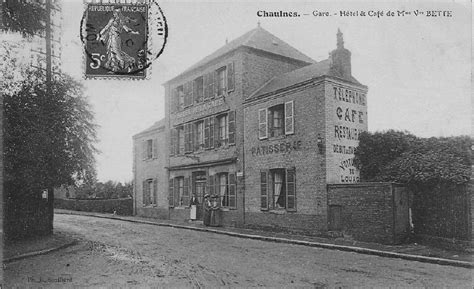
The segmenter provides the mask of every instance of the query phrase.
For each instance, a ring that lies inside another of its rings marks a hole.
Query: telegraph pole
[[[51,88],[52,66],[52,58],[51,37],[51,0],[46,0],[46,21],[45,34],[46,40],[45,38],[46,48],[46,83],[47,93],[50,94],[51,92]]]

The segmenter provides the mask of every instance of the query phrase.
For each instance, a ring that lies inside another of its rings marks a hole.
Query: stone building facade
[[[147,217],[153,217],[165,219],[168,218],[168,193],[166,189],[167,180],[166,161],[166,156],[163,152],[166,150],[165,129],[165,121],[163,118],[147,129],[133,136],[133,168],[134,182],[133,186],[134,194],[134,202],[133,206],[134,214]]]

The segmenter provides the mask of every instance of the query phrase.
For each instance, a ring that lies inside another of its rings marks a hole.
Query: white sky
[[[168,42],[163,54],[152,66],[152,78],[144,81],[84,80],[99,126],[99,148],[102,152],[97,158],[97,167],[99,180],[131,181],[132,177],[132,135],[145,129],[164,116],[164,91],[162,84],[212,52],[224,45],[226,39],[232,40],[257,26],[257,21],[261,22],[262,27],[315,60],[319,61],[327,58],[329,52],[335,48],[337,27],[344,33],[345,47],[352,51],[352,73],[359,81],[369,87],[368,102],[369,131],[392,129],[407,130],[421,137],[471,134],[471,16],[472,10],[470,2],[418,4],[408,3],[386,4],[307,2],[261,2],[257,4],[249,2],[194,2],[158,1],[168,21],[169,31]],[[79,37],[80,23],[83,11],[82,1],[66,1],[63,5],[63,71],[81,79],[82,73],[83,52]],[[256,15],[258,10],[275,11],[293,11],[310,14],[315,10],[337,13],[341,10],[389,11],[404,10],[412,11],[417,9],[422,11],[431,10],[450,10],[454,14],[452,18],[419,16],[393,17],[323,17],[304,16],[297,18],[263,18]]]

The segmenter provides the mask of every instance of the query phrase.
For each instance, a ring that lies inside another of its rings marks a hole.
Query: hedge
[[[78,211],[97,212],[104,213],[115,213],[119,215],[133,215],[133,199],[129,198],[123,198],[121,199],[54,199],[54,208],[61,209],[73,210]]]

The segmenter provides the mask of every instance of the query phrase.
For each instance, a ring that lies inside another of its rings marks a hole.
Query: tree
[[[365,133],[361,134],[359,146],[355,154],[356,164],[361,171],[361,178],[366,181],[391,181],[414,185],[455,184],[461,184],[469,181],[471,174],[471,154],[470,147],[472,142],[471,138],[464,136],[444,138],[418,138],[406,132],[388,131],[387,132]]]
[[[6,31],[19,32],[24,36],[29,37],[37,33],[44,31],[46,18],[47,18],[46,11],[44,4],[34,1],[3,0],[0,4],[0,12],[1,16],[0,20],[1,30]]]
[[[359,145],[356,151],[354,160],[356,165],[360,170],[361,178],[366,181],[375,181],[380,175],[384,167],[399,157],[411,147],[416,140],[415,136],[406,132],[391,130],[384,132],[378,132],[372,133],[366,132],[362,132],[359,137]]]
[[[2,93],[1,103],[3,107],[3,139],[4,190],[5,210],[4,229],[6,238],[11,239],[34,234],[46,234],[52,231],[52,188],[76,182],[95,182],[95,164],[94,159],[96,136],[96,127],[91,109],[84,94],[82,85],[67,75],[60,75],[51,81],[51,85],[48,90],[42,72],[31,69],[26,61],[20,57],[22,47],[28,47],[26,39],[15,41],[1,43],[0,50],[3,60],[0,64],[2,75],[0,86]],[[48,189],[50,193],[46,202],[42,197],[43,189]],[[16,35],[4,34],[5,38]]]
[[[39,186],[46,188],[56,187],[65,184],[71,184],[77,181],[82,181],[92,178],[95,174],[94,159],[96,136],[96,127],[90,106],[83,94],[83,88],[81,84],[66,75],[62,75],[54,80],[51,85],[51,94],[46,93],[46,86],[37,72],[30,72],[26,78],[19,83],[20,90],[4,96],[4,117],[5,183],[9,186],[19,185],[23,188],[31,189]]]

